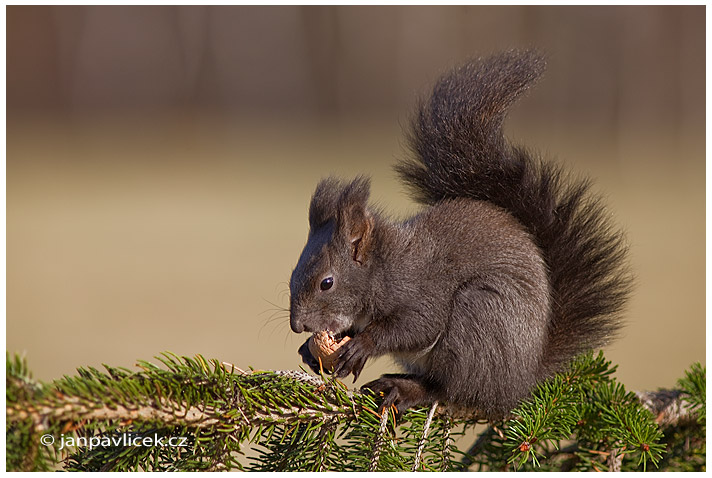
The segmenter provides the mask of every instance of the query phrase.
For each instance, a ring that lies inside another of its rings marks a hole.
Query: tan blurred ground
[[[38,378],[50,379],[73,371],[76,366],[106,364],[130,366],[136,358],[149,358],[162,351],[191,355],[198,353],[255,368],[293,368],[299,365],[296,349],[304,338],[290,333],[287,314],[272,309],[288,305],[286,282],[306,237],[308,200],[317,179],[332,172],[346,177],[365,172],[373,175],[373,199],[399,217],[414,209],[389,169],[396,156],[403,155],[398,124],[223,123],[205,119],[146,118],[62,123],[17,122],[8,132],[7,283],[7,350],[26,353]],[[598,176],[597,189],[604,192],[619,223],[628,230],[638,287],[630,306],[624,337],[608,349],[608,356],[620,364],[620,377],[633,388],[669,387],[692,361],[705,359],[704,282],[704,172],[702,150],[670,151],[634,147],[624,152],[599,144],[594,152],[575,144],[554,144],[561,157],[575,156],[572,168]],[[601,168],[599,158],[626,153],[627,163],[612,169]],[[363,381],[381,372],[390,362],[384,360],[365,369]],[[677,168],[667,155],[675,154],[686,167]],[[571,136],[587,134],[573,130]]]

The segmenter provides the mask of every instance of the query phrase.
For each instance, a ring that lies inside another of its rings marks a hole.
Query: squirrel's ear
[[[336,218],[337,204],[344,190],[344,186],[341,181],[333,177],[328,177],[319,182],[311,199],[309,210],[309,223],[311,229],[315,229],[330,220]]]
[[[352,259],[360,264],[364,263],[371,245],[373,228],[373,217],[367,208],[367,203],[370,192],[370,180],[365,177],[358,177],[345,187],[338,201],[337,208],[338,213],[337,220],[337,227],[340,234],[346,238],[351,247]]]

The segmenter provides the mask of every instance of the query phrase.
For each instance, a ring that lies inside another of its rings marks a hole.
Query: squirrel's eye
[[[323,279],[321,283],[320,284],[320,289],[323,291],[330,289],[333,285],[334,280],[333,277],[328,277],[324,279]]]

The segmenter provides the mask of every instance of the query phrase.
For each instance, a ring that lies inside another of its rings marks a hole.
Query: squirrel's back
[[[420,105],[413,122],[409,140],[414,157],[398,164],[396,168],[417,199],[426,204],[463,197],[490,202],[506,210],[517,219],[532,236],[546,263],[551,297],[550,323],[543,358],[542,375],[548,375],[585,350],[603,345],[619,330],[619,315],[629,293],[631,281],[626,264],[626,247],[621,233],[612,227],[600,199],[590,193],[588,182],[574,179],[552,163],[544,162],[525,149],[511,144],[503,137],[502,124],[508,109],[543,73],[545,66],[544,58],[533,52],[512,51],[501,55],[471,62],[445,76],[436,84],[430,97]]]

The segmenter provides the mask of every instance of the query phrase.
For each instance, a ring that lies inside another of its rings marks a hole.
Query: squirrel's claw
[[[369,336],[365,333],[361,333],[342,346],[338,351],[339,354],[337,363],[334,371],[334,375],[339,378],[345,377],[352,373],[354,374],[354,383],[358,378],[367,360],[372,354],[373,348],[373,344]]]
[[[400,415],[400,411],[398,407],[399,399],[399,393],[398,388],[389,383],[385,383],[380,379],[367,383],[361,387],[361,391],[365,391],[367,390],[372,392],[377,396],[383,396],[383,400],[378,409],[378,413],[381,414],[393,406]]]
[[[384,396],[383,402],[379,408],[379,414],[394,405],[398,413],[412,407],[430,403],[435,399],[430,394],[420,378],[416,376],[405,374],[388,374],[377,379],[362,386],[361,390],[369,390],[377,396]]]

